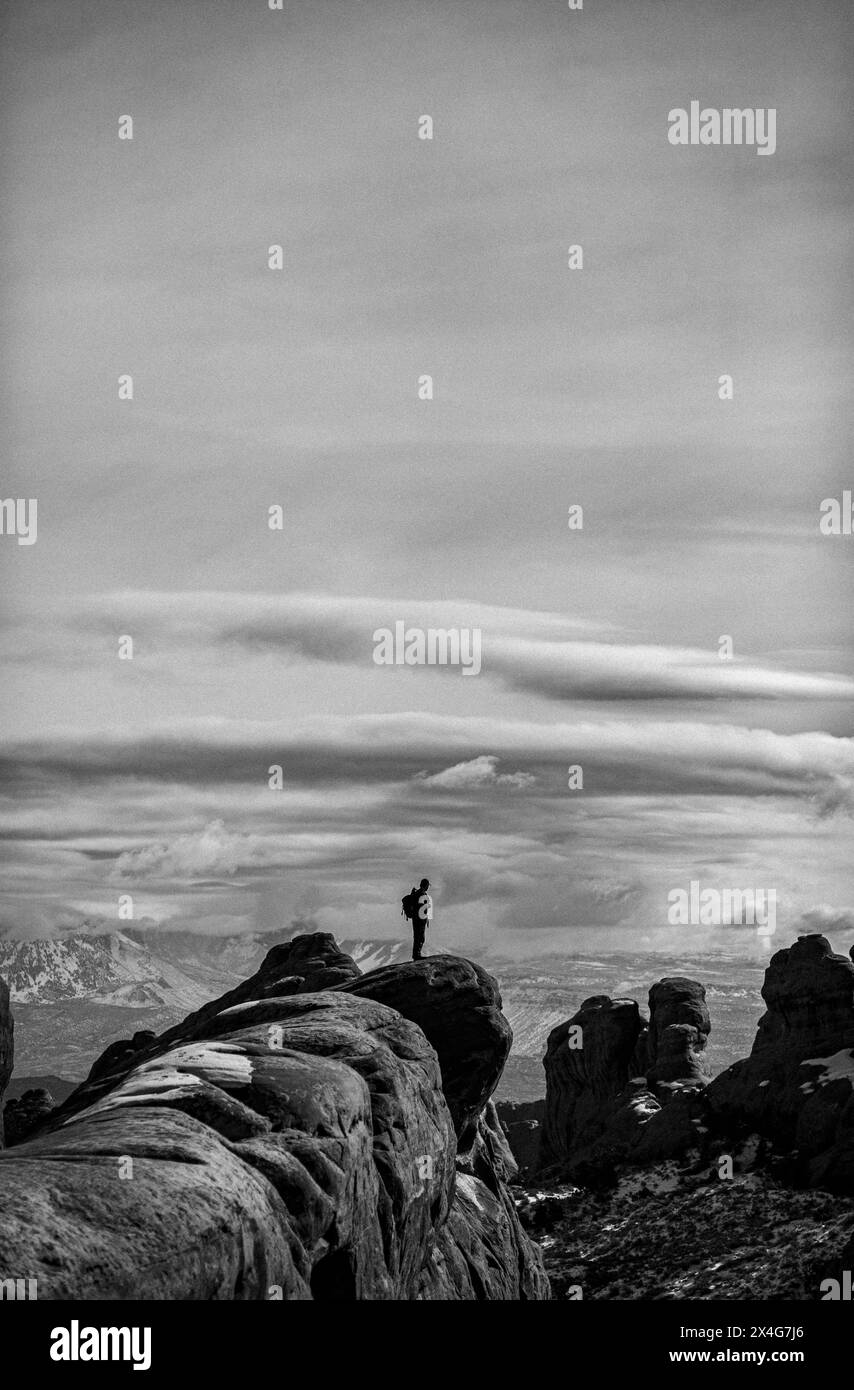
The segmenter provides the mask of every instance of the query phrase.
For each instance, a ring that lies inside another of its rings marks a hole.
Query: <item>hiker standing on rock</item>
[[[418,887],[414,887],[402,899],[402,915],[412,923],[413,941],[412,960],[420,960],[427,926],[432,919],[432,900],[428,891],[430,885],[428,879],[423,878]]]

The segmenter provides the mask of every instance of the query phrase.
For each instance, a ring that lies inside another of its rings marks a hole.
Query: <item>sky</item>
[[[511,953],[643,949],[768,951],[752,930],[670,926],[667,894],[688,885],[777,891],[777,948],[803,929],[827,929],[839,950],[854,939],[851,536],[820,533],[820,503],[851,488],[851,23],[843,0],[586,0],[581,12],[553,0],[285,0],[282,12],[253,0],[10,0],[2,5],[2,298],[6,359],[0,390],[0,498],[38,498],[37,542],[0,534],[0,930],[19,937],[117,926],[120,897],[131,894],[135,921],[213,933],[310,925],[348,937],[399,934],[399,897],[424,874],[434,885],[432,946]],[[777,110],[777,150],[671,145],[667,113],[691,104]],[[376,665],[374,631],[397,624],[482,632],[482,670]],[[133,375],[133,400],[118,399],[121,375]],[[133,140],[117,138],[121,116],[133,116]],[[583,247],[583,269],[569,269],[569,246]],[[282,269],[268,268],[269,246],[282,246]]]

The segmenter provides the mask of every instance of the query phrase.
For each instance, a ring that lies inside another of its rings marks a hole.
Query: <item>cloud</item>
[[[4,821],[11,830],[30,799],[44,801],[47,788],[125,783],[138,791],[147,784],[180,784],[195,795],[204,787],[242,786],[266,797],[268,767],[281,764],[288,793],[302,787],[403,787],[421,773],[428,779],[459,765],[494,758],[536,778],[536,782],[516,785],[528,795],[565,796],[567,765],[583,766],[585,800],[592,794],[669,795],[676,793],[798,797],[823,814],[849,806],[854,779],[854,740],[822,732],[785,734],[738,725],[625,718],[550,723],[416,712],[344,716],[322,715],[299,720],[255,722],[215,719],[159,724],[130,731],[74,732],[50,738],[15,740],[0,748],[0,774],[16,793],[16,805]]]
[[[496,925],[500,928],[517,927],[522,919],[525,930],[545,931],[611,927],[636,920],[642,899],[641,886],[637,883],[609,882],[604,879],[576,872],[568,882],[557,865],[545,876],[531,878],[521,902],[509,898],[498,915]]]
[[[199,720],[14,741],[0,755],[10,794],[0,810],[6,861],[0,904],[12,931],[34,924],[39,935],[73,905],[114,919],[120,885],[140,882],[139,909],[161,921],[199,930],[237,931],[241,922],[268,929],[304,911],[327,928],[341,918],[365,935],[394,933],[400,892],[424,873],[437,882],[446,921],[478,945],[483,929],[530,932],[545,944],[549,932],[620,931],[645,939],[666,916],[667,889],[693,878],[778,885],[780,931],[814,902],[846,900],[847,828],[822,812],[827,790],[854,783],[854,740],[817,732],[784,734],[739,726],[625,717],[557,723],[415,713],[335,716],[261,722]],[[270,790],[266,771],[273,762],[284,767],[284,790]],[[584,790],[567,789],[568,764],[583,765]],[[303,894],[316,887],[323,899],[303,904]]]
[[[148,878],[171,881],[211,876],[233,876],[242,867],[252,863],[258,856],[258,841],[252,836],[228,833],[222,820],[213,820],[199,833],[181,835],[170,841],[154,843],[119,854],[113,869],[113,878],[138,880]]]
[[[78,631],[113,640],[116,632],[133,630],[153,653],[166,646],[197,647],[222,655],[232,650],[279,654],[282,658],[360,666],[388,679],[388,669],[373,666],[374,631],[401,623],[419,630],[465,628],[481,630],[483,649],[481,679],[549,700],[775,700],[827,701],[854,699],[854,679],[828,672],[787,670],[738,657],[721,661],[718,650],[620,642],[612,628],[562,614],[445,600],[433,602],[310,594],[280,595],[206,591],[176,592],[127,591],[75,600],[65,608],[65,621]],[[10,655],[20,659],[32,650],[32,640],[12,630],[6,642]],[[453,674],[447,666],[434,668],[443,677]]]
[[[854,908],[837,909],[826,904],[820,904],[803,913],[795,928],[799,935],[819,933],[828,937],[832,934],[841,936],[850,940],[854,939]]]
[[[506,639],[494,650],[484,641],[483,671],[496,673],[508,686],[555,700],[582,698],[592,700],[684,700],[757,699],[838,700],[854,698],[854,681],[846,677],[820,673],[801,673],[776,669],[736,659],[721,660],[717,651],[678,647],[623,645],[573,641],[547,643]]]
[[[493,755],[483,755],[477,758],[456,764],[432,775],[423,772],[415,775],[422,786],[447,790],[467,790],[488,787],[506,787],[521,788],[533,786],[537,780],[532,774],[521,772],[506,774],[497,773],[498,758]]]
[[[143,930],[154,930],[158,925],[155,919],[146,916],[136,919],[131,923],[112,917],[80,911],[71,904],[53,907],[35,906],[25,915],[20,914],[0,916],[0,939],[17,940],[36,940],[73,935],[108,936],[131,926]]]
[[[849,814],[854,813],[854,784],[849,776],[841,775],[837,776],[831,774],[822,786],[815,791],[814,803],[820,817],[831,817],[841,810]]]

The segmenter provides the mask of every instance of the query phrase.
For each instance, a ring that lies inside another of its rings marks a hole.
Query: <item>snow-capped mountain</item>
[[[342,951],[353,959],[363,974],[383,966],[400,963],[410,957],[410,944],[401,940],[388,939],[372,940],[352,940],[344,939],[338,943]]]
[[[305,929],[290,927],[277,932],[224,936],[146,928],[129,924],[121,931],[106,933],[83,932],[38,940],[0,939],[0,976],[8,982],[16,1015],[16,1070],[22,1074],[49,1073],[80,1080],[109,1043],[143,1028],[159,1033],[255,973],[271,948]],[[408,956],[404,942],[360,939],[339,943],[366,971]]]
[[[169,1006],[190,1009],[199,1007],[209,996],[206,988],[179,968],[122,932],[94,935],[76,934],[58,938],[18,941],[0,940],[0,974],[8,983],[13,1003],[53,1004],[76,1000],[130,1007]]]
[[[293,932],[217,937],[182,931],[151,931],[130,927],[124,931],[101,934],[80,933],[44,939],[17,941],[0,938],[0,976],[8,983],[13,1003],[43,1005],[80,1001],[131,1008],[165,1008],[178,1010],[181,1017],[255,973],[271,947],[289,938]],[[404,942],[362,939],[340,942],[341,949],[352,956],[363,972],[407,958]]]

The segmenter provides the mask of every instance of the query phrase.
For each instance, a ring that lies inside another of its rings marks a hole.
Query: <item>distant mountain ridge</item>
[[[77,934],[60,938],[0,942],[0,974],[8,983],[13,1003],[55,1004],[84,999],[91,1003],[133,1007],[159,1006],[198,1007],[208,992],[197,978],[173,964],[165,953],[154,954],[148,944],[124,932],[96,935]]]
[[[18,1021],[18,1069],[26,1073],[81,1077],[108,1043],[139,1030],[163,1031],[256,972],[270,949],[307,930],[304,924],[290,924],[276,931],[221,936],[127,924],[111,933],[80,932],[39,940],[0,939],[0,977],[7,981]],[[542,1059],[550,1030],[571,1015],[586,997],[606,990],[613,995],[631,995],[644,1004],[649,976],[688,973],[705,984],[716,1016],[708,1053],[715,1072],[747,1052],[761,1000],[762,965],[725,958],[689,962],[686,957],[648,957],[641,953],[617,953],[598,959],[584,955],[544,956],[524,962],[481,951],[477,957],[499,979],[504,1011],[514,1032],[513,1050],[500,1080],[501,1099],[532,1100],[544,1093]],[[365,972],[409,959],[410,943],[402,933],[398,938],[344,937],[337,944]],[[455,947],[442,939],[440,952]]]
[[[295,930],[230,936],[213,936],[181,931],[146,930],[128,926],[125,930],[98,934],[78,933],[57,937],[27,940],[0,939],[0,976],[8,983],[13,1004],[49,1005],[78,1001],[129,1008],[168,1008],[184,1013],[198,1007],[256,971],[270,948],[293,937]],[[339,943],[364,972],[405,958],[404,942],[360,939]]]
[[[257,972],[270,949],[305,931],[304,925],[291,925],[272,932],[224,936],[140,927],[130,922],[114,932],[81,932],[43,939],[0,938],[0,978],[8,982],[16,1019],[16,1068],[24,1076],[49,1074],[81,1080],[108,1043],[143,1029],[160,1033]],[[409,945],[401,940],[360,938],[341,941],[341,948],[366,971],[407,958]]]

